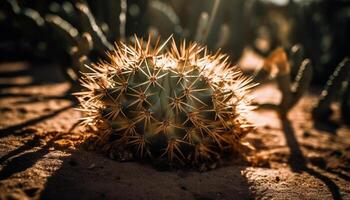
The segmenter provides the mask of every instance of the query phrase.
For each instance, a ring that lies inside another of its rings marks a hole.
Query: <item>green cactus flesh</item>
[[[252,109],[248,92],[253,85],[250,78],[245,77],[238,69],[227,62],[228,57],[219,53],[212,55],[208,54],[206,49],[196,44],[191,44],[186,46],[185,42],[178,48],[173,40],[168,51],[164,52],[169,39],[162,45],[151,48],[150,39],[146,42],[141,39],[135,38],[135,45],[117,44],[116,49],[109,54],[109,60],[90,66],[91,73],[84,73],[81,84],[87,89],[76,94],[80,102],[81,109],[85,114],[83,122],[96,128],[101,142],[113,150],[122,147],[131,151],[136,157],[154,159],[162,158],[170,163],[176,162],[190,165],[200,164],[204,161],[216,160],[226,153],[239,152],[241,145],[241,139],[250,131],[252,127],[243,116]]]

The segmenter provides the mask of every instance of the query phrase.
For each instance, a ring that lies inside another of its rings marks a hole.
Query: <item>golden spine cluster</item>
[[[91,72],[83,74],[81,83],[85,90],[76,94],[80,102],[80,109],[85,115],[82,123],[96,127],[101,142],[109,148],[118,149],[122,147],[131,151],[136,157],[153,159],[158,158],[166,159],[171,163],[175,162],[183,164],[197,165],[207,161],[216,161],[226,152],[238,152],[242,139],[251,129],[251,125],[245,120],[244,115],[253,108],[249,105],[250,99],[247,94],[250,88],[254,86],[249,78],[242,75],[238,68],[228,63],[228,56],[218,53],[212,55],[208,53],[207,49],[195,43],[187,45],[184,41],[178,48],[173,39],[170,43],[171,38],[160,45],[158,39],[155,45],[151,45],[151,39],[145,42],[141,39],[135,37],[133,45],[127,45],[123,43],[117,44],[115,50],[109,53],[109,61],[103,61],[88,67]]]

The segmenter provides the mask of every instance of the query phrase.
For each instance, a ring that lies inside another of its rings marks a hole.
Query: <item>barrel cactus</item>
[[[191,166],[197,166],[206,163],[215,163],[225,155],[239,155],[242,145],[241,139],[251,130],[252,126],[245,118],[245,114],[252,109],[248,92],[253,85],[250,78],[243,76],[238,68],[229,64],[227,56],[219,53],[210,56],[205,48],[193,43],[186,45],[185,41],[178,48],[173,40],[168,46],[170,38],[160,46],[158,41],[156,45],[151,45],[150,39],[144,41],[135,37],[134,45],[117,44],[115,50],[107,54],[110,60],[87,66],[92,72],[83,73],[81,83],[85,90],[75,94],[80,102],[81,109],[85,115],[83,122],[95,128],[100,142],[106,149],[131,152],[134,158],[153,160],[162,160],[168,163],[178,163]]]

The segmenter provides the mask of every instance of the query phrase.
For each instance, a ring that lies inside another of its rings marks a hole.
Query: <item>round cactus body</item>
[[[186,46],[184,41],[178,49],[174,41],[168,46],[170,38],[163,44],[151,48],[150,38],[145,44],[142,39],[135,38],[135,45],[118,44],[113,52],[109,52],[109,61],[104,61],[89,67],[91,72],[82,74],[81,85],[87,89],[76,94],[81,104],[81,109],[85,114],[83,122],[95,127],[102,143],[110,149],[127,149],[137,158],[161,159],[174,163],[197,165],[209,161],[216,161],[225,153],[238,152],[240,148],[241,138],[249,132],[251,125],[244,119],[244,114],[250,111],[249,98],[246,92],[253,86],[250,78],[245,78],[238,69],[227,62],[228,57],[219,53],[212,55],[208,54],[206,49],[194,43]]]

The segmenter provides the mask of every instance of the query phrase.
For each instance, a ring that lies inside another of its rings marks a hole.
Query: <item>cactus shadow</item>
[[[37,124],[43,121],[54,117],[60,113],[74,107],[76,103],[75,98],[71,94],[73,87],[66,91],[63,95],[57,96],[48,96],[37,94],[38,93],[14,92],[12,89],[16,90],[36,86],[43,85],[47,85],[64,82],[64,79],[58,67],[51,65],[34,65],[23,62],[16,62],[14,63],[0,63],[0,98],[12,98],[14,99],[19,98],[19,100],[12,102],[10,106],[24,104],[36,103],[36,102],[52,100],[61,100],[65,99],[71,101],[71,104],[44,115],[41,115],[37,117],[15,125],[9,126],[3,129],[0,129],[0,138],[2,138],[11,135],[19,135],[26,134],[21,130],[25,127]],[[28,77],[30,81],[26,83],[22,84],[17,80],[24,77]]]
[[[1,164],[4,164],[4,167],[1,169],[0,174],[0,180],[3,180],[13,175],[13,174],[22,172],[33,166],[35,163],[49,152],[48,147],[48,145],[41,147],[37,150],[32,151],[33,148],[38,147],[37,145],[37,141],[33,140],[32,140],[27,143],[21,147],[13,151],[6,155],[1,158]],[[15,156],[25,151],[30,151],[28,152],[17,156]],[[34,146],[30,146],[31,143]]]
[[[15,105],[31,104],[32,103],[42,102],[52,100],[69,100],[73,102],[73,103],[77,103],[77,99],[71,94],[77,90],[72,88],[71,88],[68,90],[62,95],[40,95],[28,93],[15,94],[13,93],[0,93],[0,98],[22,98],[21,100],[15,101],[12,103]]]
[[[3,163],[11,158],[16,156],[24,152],[32,149],[38,146],[39,140],[39,138],[38,137],[34,137],[34,138],[26,142],[26,143],[19,147],[2,156],[0,159],[0,164],[4,164]],[[1,175],[1,171],[0,173]]]
[[[21,62],[9,63],[3,62],[5,63],[0,63],[0,79],[6,79],[0,82],[0,89],[4,89],[14,87],[19,87],[24,88],[34,86],[50,84],[59,83],[64,82],[64,78],[58,66],[48,64],[32,63]],[[21,83],[15,80],[24,78],[28,79]]]
[[[290,156],[288,160],[288,163],[293,171],[298,172],[298,173],[305,172],[314,177],[318,179],[324,183],[332,194],[333,199],[342,199],[341,196],[339,188],[336,183],[326,176],[321,174],[321,173],[307,166],[307,161],[304,156],[300,148],[300,145],[297,140],[296,136],[295,131],[292,126],[290,121],[287,119],[281,119],[281,121],[287,144],[290,149]]]
[[[243,166],[237,166],[223,167],[210,171],[200,173],[196,171],[182,170],[172,170],[158,171],[148,163],[130,162],[117,162],[92,152],[78,151],[67,157],[63,157],[63,162],[60,168],[47,179],[45,187],[40,196],[41,199],[199,199],[254,199],[254,195],[250,190],[250,184],[245,176],[240,173],[246,168]]]
[[[73,107],[74,105],[72,104],[67,106],[66,106],[54,111],[55,112],[50,113],[46,115],[42,115],[38,117],[24,122],[16,125],[10,126],[4,129],[0,129],[0,138],[2,138],[11,135],[21,135],[26,133],[22,129],[28,126],[34,125],[39,123],[45,120],[52,118],[60,113],[69,109]]]
[[[59,134],[48,141],[44,146],[40,144],[40,140],[39,136],[35,136],[31,139],[26,142],[21,146],[11,151],[4,155],[0,159],[0,163],[3,167],[0,171],[0,180],[5,179],[16,173],[24,171],[31,167],[39,160],[49,152],[49,148],[55,140],[59,139]],[[12,135],[16,135],[33,134],[22,128],[24,128],[36,124],[53,117],[62,112],[73,107],[70,105],[59,109],[47,115],[44,115],[34,119],[0,130],[0,139],[7,136]],[[71,129],[75,128],[75,123],[74,125]]]
[[[321,131],[325,131],[325,132],[330,134],[332,135],[336,135],[337,129],[341,126],[335,122],[334,122],[330,120],[326,120],[318,121],[320,120],[315,120],[314,123],[314,128]]]

